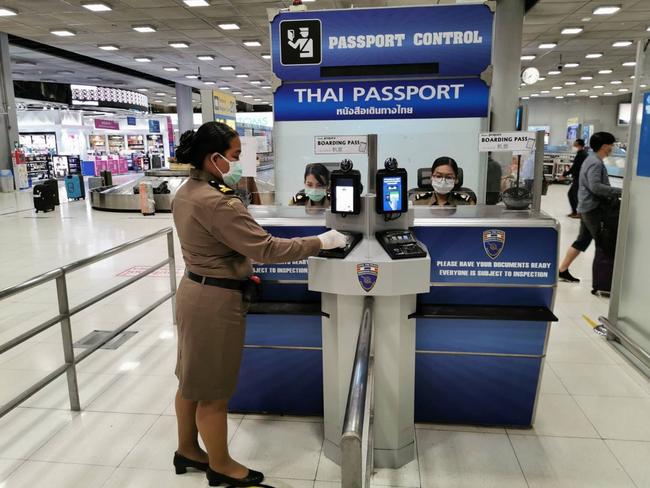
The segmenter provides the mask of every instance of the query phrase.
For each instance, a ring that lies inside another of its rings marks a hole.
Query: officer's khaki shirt
[[[256,222],[242,203],[227,186],[220,185],[220,189],[210,185],[208,181],[216,181],[215,185],[219,186],[218,182],[210,173],[193,169],[188,180],[177,192],[173,201],[172,208],[174,221],[181,244],[182,251],[187,270],[202,276],[237,279],[244,279],[252,273],[251,259],[260,263],[284,262],[304,259],[318,253],[320,249],[320,240],[316,237],[286,239],[273,237]]]

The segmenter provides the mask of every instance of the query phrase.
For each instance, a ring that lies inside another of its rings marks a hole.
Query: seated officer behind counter
[[[293,206],[318,207],[327,208],[331,204],[329,188],[330,178],[330,172],[323,164],[317,163],[307,164],[305,169],[304,180],[304,189],[299,191],[292,199],[289,204]]]
[[[415,195],[414,205],[445,206],[476,205],[476,199],[474,195],[471,191],[461,188],[462,183],[459,178],[459,169],[455,160],[449,157],[440,157],[434,161],[431,172],[431,183],[434,191],[422,192]]]

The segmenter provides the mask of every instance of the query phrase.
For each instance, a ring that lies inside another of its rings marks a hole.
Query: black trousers
[[[573,214],[577,214],[578,196],[578,185],[576,185],[572,184],[569,189],[567,194]]]
[[[600,230],[603,217],[603,211],[599,208],[581,214],[581,220],[579,234],[577,238],[572,245],[573,248],[582,252],[586,251],[591,241],[597,237]]]

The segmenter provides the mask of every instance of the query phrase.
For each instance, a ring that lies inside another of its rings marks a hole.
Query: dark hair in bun
[[[196,132],[192,130],[184,132],[180,138],[180,143],[175,152],[176,158],[179,163],[187,164],[191,164],[196,168],[201,169],[206,156],[215,153],[223,154],[230,148],[231,140],[238,136],[237,132],[227,125],[219,122],[207,122],[200,127]]]

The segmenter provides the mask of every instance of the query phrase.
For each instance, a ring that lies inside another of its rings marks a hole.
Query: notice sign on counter
[[[276,264],[256,264],[253,266],[254,270],[254,274],[260,277],[264,281],[308,281],[308,265],[307,260],[301,260],[286,263]]]
[[[510,132],[508,133],[483,133],[479,134],[479,152],[500,151],[506,151],[523,152],[527,153],[535,149],[536,135],[534,132]]]
[[[364,136],[318,136],[314,137],[314,154],[367,154],[367,136],[363,135]]]

